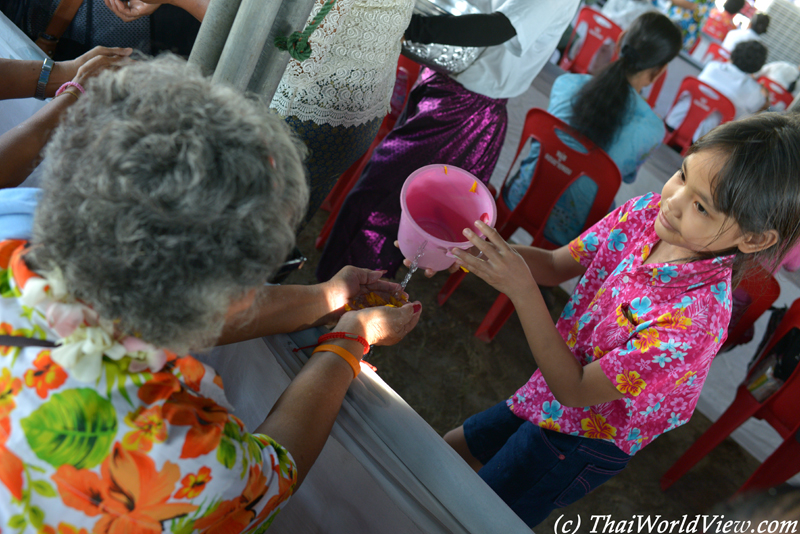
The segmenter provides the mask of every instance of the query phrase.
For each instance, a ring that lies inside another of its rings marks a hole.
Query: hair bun
[[[629,65],[634,65],[638,63],[640,59],[638,52],[629,44],[624,44],[621,48],[620,53],[620,57],[626,60]]]

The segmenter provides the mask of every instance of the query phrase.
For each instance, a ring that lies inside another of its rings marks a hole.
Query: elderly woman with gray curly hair
[[[301,163],[304,149],[289,134],[282,120],[228,88],[211,84],[174,58],[138,63],[98,77],[73,107],[47,147],[45,181],[35,215],[31,240],[12,239],[0,242],[0,440],[0,513],[4,529],[33,529],[49,533],[78,531],[148,533],[163,530],[238,533],[269,525],[282,504],[301,483],[320,452],[367,346],[396,343],[417,324],[421,308],[418,303],[343,312],[345,303],[372,291],[396,293],[400,286],[380,279],[382,273],[347,267],[328,283],[312,286],[264,286],[291,248],[308,194]],[[185,353],[213,345],[231,343],[335,321],[335,326],[253,435],[230,411],[219,378],[211,368]]]

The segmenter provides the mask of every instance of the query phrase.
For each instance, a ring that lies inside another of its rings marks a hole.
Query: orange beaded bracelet
[[[351,367],[353,371],[353,378],[355,379],[358,375],[360,371],[360,360],[347,350],[337,345],[329,344],[324,344],[316,347],[312,354],[323,351],[333,352],[345,360]]]

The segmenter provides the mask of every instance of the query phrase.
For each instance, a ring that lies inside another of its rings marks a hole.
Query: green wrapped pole
[[[335,5],[336,0],[327,0],[310,24],[305,28],[303,32],[294,32],[289,36],[280,36],[275,39],[274,44],[279,50],[288,51],[291,57],[298,61],[303,61],[309,58],[311,54],[311,46],[308,41],[311,35],[323,21],[325,17]]]
[[[262,95],[265,99],[270,100],[277,89],[284,74],[287,65],[291,58],[288,52],[279,51],[274,45],[274,41],[277,36],[290,34],[295,28],[302,27],[306,22],[317,0],[283,0],[275,22],[265,44],[261,51],[261,55],[247,90]]]

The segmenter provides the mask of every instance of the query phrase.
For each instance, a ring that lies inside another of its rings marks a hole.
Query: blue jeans
[[[493,407],[467,419],[463,425],[466,442],[470,453],[484,465],[478,474],[528,526],[533,528],[546,518],[553,509],[564,507],[576,501],[620,472],[631,458],[611,442],[564,434],[542,428],[514,415],[504,400]]]

